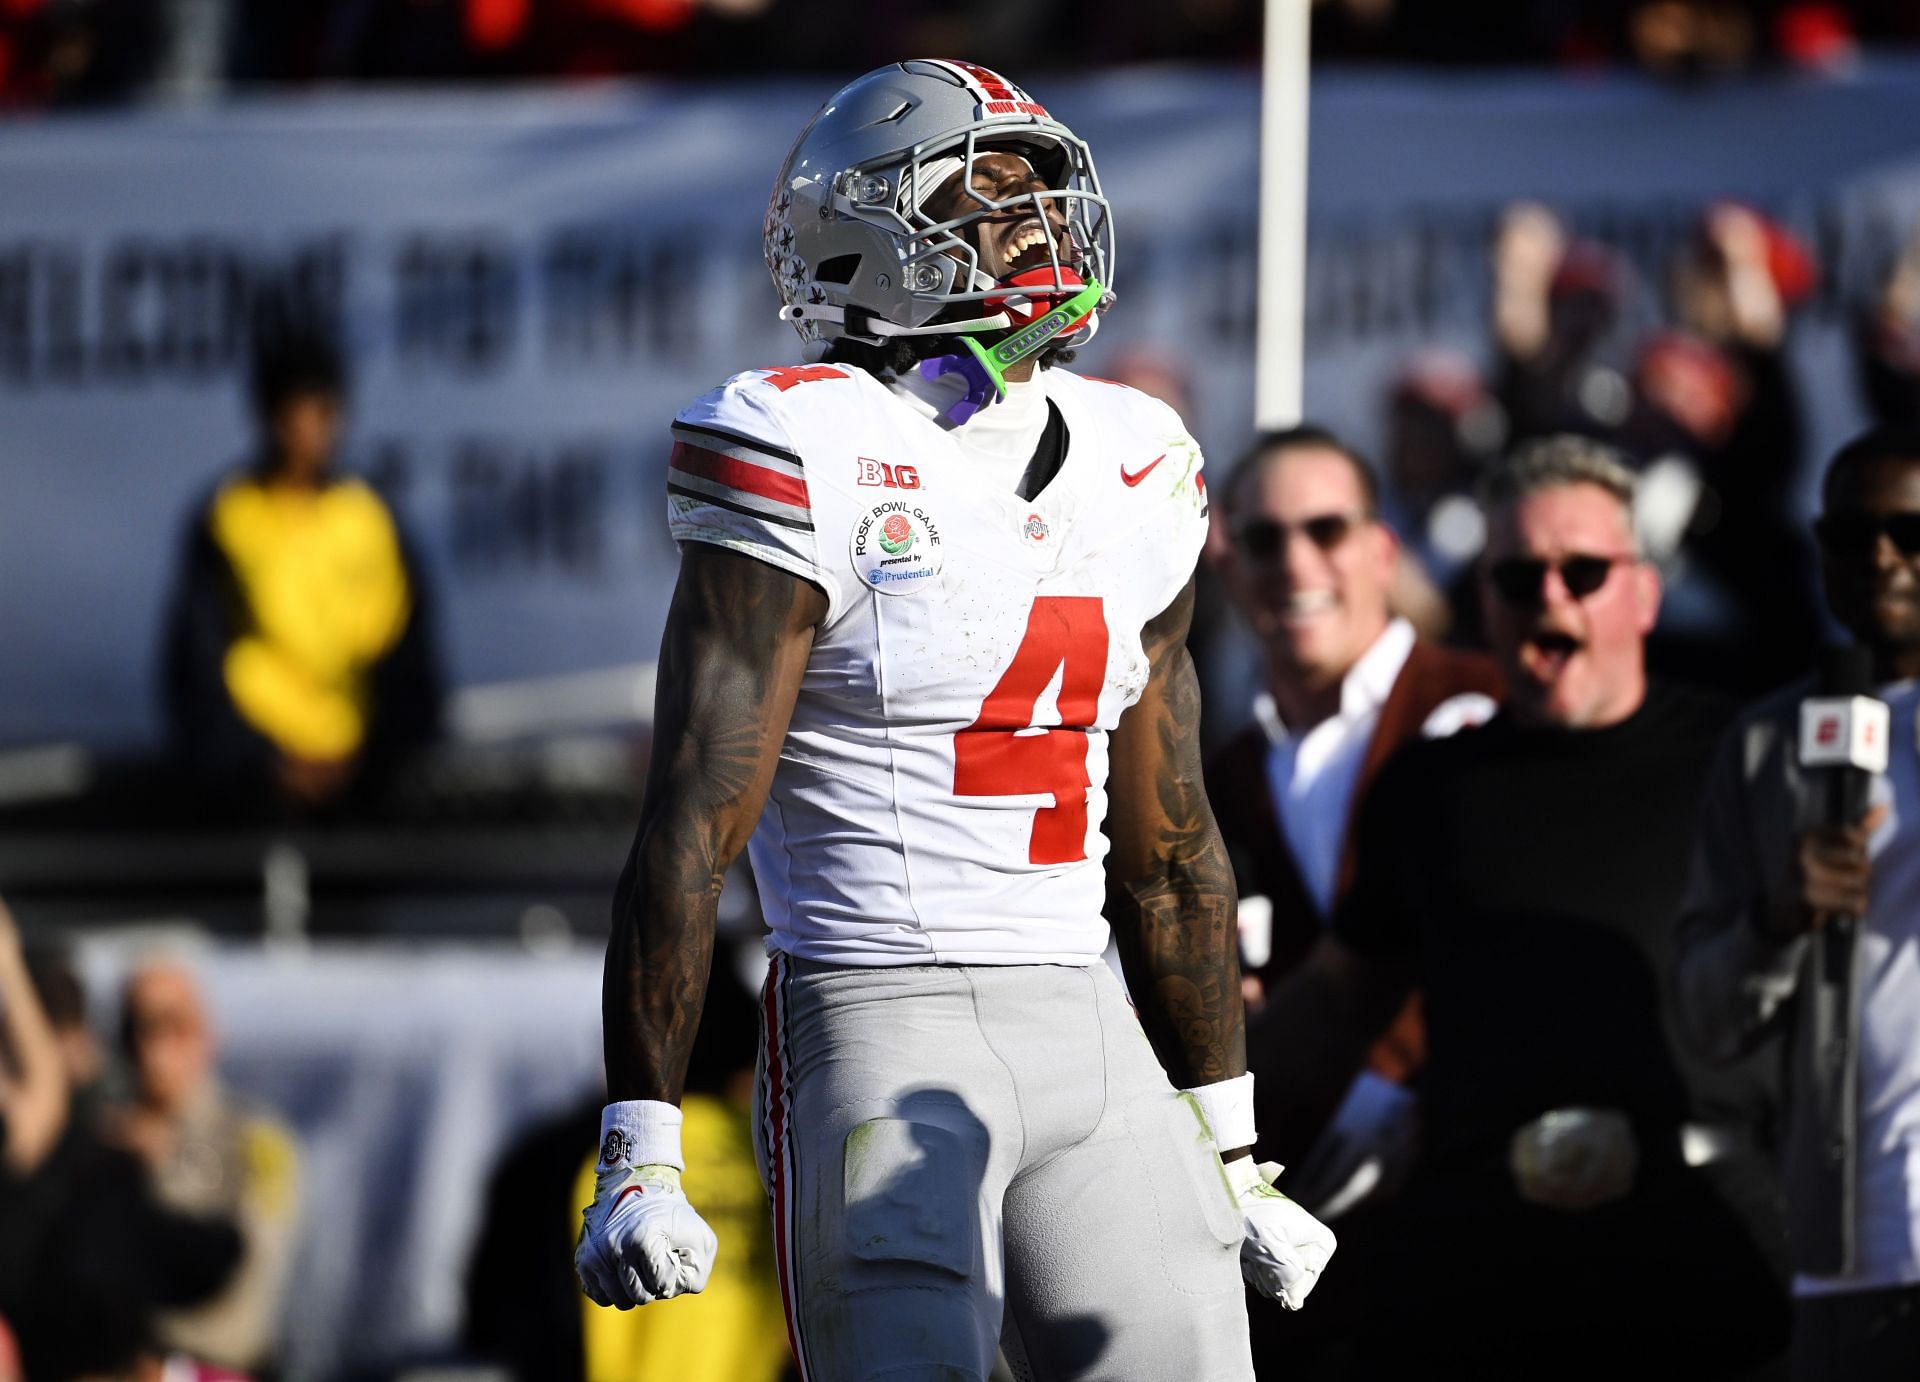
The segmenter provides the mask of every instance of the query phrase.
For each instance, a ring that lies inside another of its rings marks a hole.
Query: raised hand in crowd
[[[37,1169],[58,1142],[68,1117],[69,1093],[56,1036],[31,982],[13,916],[0,900],[0,1167],[13,1176],[24,1178]]]
[[[1567,236],[1558,218],[1546,206],[1532,201],[1513,204],[1503,211],[1493,250],[1494,297],[1492,318],[1499,348],[1518,360],[1529,360],[1547,347],[1550,331],[1550,290],[1566,249]]]
[[[1743,346],[1765,350],[1779,346],[1785,333],[1786,307],[1773,262],[1776,244],[1766,221],[1752,209],[1733,203],[1724,203],[1709,209],[1701,229],[1706,252],[1701,261],[1709,282],[1701,287],[1719,299],[1715,302],[1701,301],[1695,309],[1710,314],[1696,325],[1723,345]]]

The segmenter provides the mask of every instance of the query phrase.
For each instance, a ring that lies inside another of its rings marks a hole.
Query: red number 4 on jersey
[[[955,794],[978,796],[1050,794],[1055,804],[1036,810],[1028,857],[1033,864],[1067,863],[1084,859],[1088,820],[1087,731],[1097,720],[1097,701],[1104,682],[1108,636],[1100,597],[1039,596],[1031,607],[1027,627],[1010,666],[986,697],[977,720],[955,736]],[[1039,698],[1064,664],[1057,704],[1061,723],[1035,732],[1033,721]]]

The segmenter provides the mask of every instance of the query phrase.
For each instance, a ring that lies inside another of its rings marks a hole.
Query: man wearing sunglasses
[[[1871,656],[1877,696],[1891,709],[1888,765],[1862,818],[1829,825],[1826,774],[1804,771],[1798,762],[1799,710],[1814,684],[1805,678],[1757,704],[1726,737],[1703,810],[1693,889],[1678,941],[1683,1010],[1691,1032],[1712,1054],[1733,1057],[1780,1033],[1788,1043],[1789,1097],[1783,1153],[1795,1275],[1792,1378],[1862,1381],[1920,1376],[1920,948],[1920,751],[1920,429],[1889,427],[1867,433],[1839,451],[1826,472],[1818,534],[1827,602],[1837,620]],[[1841,914],[1854,921],[1854,943],[1828,946]]]
[[[1361,1351],[1379,1372],[1492,1378],[1622,1376],[1657,1352],[1682,1372],[1721,1376],[1781,1341],[1778,1298],[1748,1236],[1693,1163],[1743,1146],[1719,1127],[1737,1104],[1680,1057],[1668,1003],[1670,932],[1683,900],[1694,810],[1723,714],[1697,694],[1648,682],[1643,645],[1659,614],[1660,578],[1640,557],[1632,518],[1633,476],[1604,446],[1561,436],[1527,444],[1487,476],[1481,593],[1490,641],[1508,688],[1499,714],[1480,730],[1407,746],[1385,768],[1360,812],[1355,879],[1326,938],[1249,1029],[1250,1058],[1270,1063],[1263,1087],[1330,1081],[1353,1069],[1414,985],[1423,993],[1429,1052],[1421,1075],[1422,1159],[1391,1211],[1392,1242]]]

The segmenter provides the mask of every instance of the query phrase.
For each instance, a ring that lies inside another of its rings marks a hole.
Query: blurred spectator
[[[1802,669],[1817,635],[1810,554],[1797,513],[1804,412],[1785,351],[1789,312],[1811,295],[1817,273],[1806,249],[1785,229],[1743,205],[1724,203],[1710,207],[1674,266],[1674,294],[1683,336],[1656,338],[1643,353],[1639,369],[1643,405],[1625,440],[1646,461],[1672,451],[1696,467],[1703,490],[1684,547],[1685,560],[1718,588],[1721,606],[1698,639],[1705,653],[1687,669],[1727,690],[1750,694],[1778,685]]]
[[[826,23],[822,6],[801,0],[317,0],[301,5],[243,4],[236,0],[8,0],[0,5],[0,100],[16,106],[126,99],[146,92],[201,97],[236,79],[246,83],[327,80],[468,80],[478,77],[667,75],[862,70],[910,52],[961,52],[992,65],[1026,70],[1073,51],[1082,65],[1170,61],[1252,62],[1260,52],[1262,7],[1251,0],[1179,0],[1156,6],[1118,6],[1086,0],[841,0]],[[1496,63],[1633,66],[1679,81],[1737,72],[1770,60],[1826,74],[1850,70],[1862,44],[1920,41],[1920,20],[1902,0],[1460,0],[1444,5],[1405,0],[1314,0],[1312,41],[1315,60],[1486,65]]]
[[[1790,1045],[1785,1168],[1796,1270],[1792,1377],[1863,1382],[1920,1376],[1920,1032],[1920,761],[1912,730],[1920,707],[1920,430],[1883,428],[1845,446],[1826,472],[1820,533],[1827,600],[1837,620],[1871,653],[1874,679],[1893,714],[1889,766],[1863,819],[1829,825],[1826,774],[1802,770],[1798,758],[1800,702],[1815,690],[1806,678],[1753,707],[1725,739],[1704,806],[1692,894],[1678,937],[1683,1016],[1707,1051],[1731,1059],[1780,1030]]]
[[[230,1096],[215,1077],[213,1032],[197,980],[185,966],[163,958],[142,964],[128,979],[123,994],[123,1040],[133,1082],[133,1100],[111,1123],[113,1134],[145,1162],[161,1205],[182,1214],[234,1225],[243,1247],[238,1267],[218,1295],[191,1308],[166,1312],[158,1321],[158,1338],[167,1348],[220,1367],[254,1372],[271,1360],[299,1210],[297,1157],[292,1135],[274,1115]]]
[[[69,1094],[71,1118],[92,1125],[100,1112],[108,1054],[88,1021],[86,995],[69,958],[63,951],[44,950],[29,954],[29,972],[52,1029]]]
[[[0,108],[93,105],[127,100],[140,90],[151,75],[162,32],[158,8],[148,0],[12,0],[0,7]]]
[[[1590,241],[1571,241],[1555,213],[1537,203],[1517,203],[1503,212],[1493,248],[1494,389],[1513,441],[1565,432],[1608,437],[1628,419],[1629,397],[1626,379],[1597,360],[1596,353],[1619,317],[1627,270],[1611,250]]]
[[[48,1155],[26,1176],[0,1168],[0,1316],[15,1333],[25,1375],[39,1382],[81,1377],[126,1375],[142,1364],[159,1365],[153,1318],[158,1308],[201,1301],[224,1283],[241,1253],[239,1239],[230,1223],[168,1213],[154,1203],[143,1168],[128,1153],[101,1143],[90,1120],[69,1117]],[[70,969],[44,958],[31,969],[37,987],[22,996],[8,979],[0,979],[10,1017],[35,1003],[50,1028],[55,1073],[65,1080],[65,1067],[89,1079],[99,1072],[98,1054],[84,1034],[84,995]],[[10,946],[11,923],[0,906],[0,951]]]
[[[1568,431],[1620,445],[1642,476],[1640,521],[1646,556],[1663,566],[1669,582],[1668,616],[1652,648],[1656,666],[1727,691],[1749,695],[1781,681],[1802,665],[1816,632],[1809,559],[1796,517],[1802,410],[1785,351],[1790,311],[1810,296],[1817,276],[1810,255],[1791,233],[1747,207],[1725,202],[1709,207],[1670,265],[1676,326],[1653,333],[1636,350],[1629,375],[1609,363],[1609,340],[1626,298],[1627,270],[1608,249],[1569,238],[1557,217],[1545,207],[1523,202],[1505,212],[1494,249],[1495,388],[1518,440]],[[1470,636],[1478,633],[1471,588],[1455,587],[1457,621]]]
[[[753,1090],[760,1035],[758,1005],[736,975],[734,947],[719,947],[710,970],[703,1014],[691,1052],[682,1107],[685,1168],[682,1181],[725,1244],[703,1291],[627,1311],[595,1305],[575,1289],[584,1329],[587,1382],[649,1382],[660,1377],[682,1382],[776,1382],[786,1372],[790,1357],[767,1199],[756,1164]],[[594,1195],[596,1150],[590,1135],[573,1187],[574,1213],[565,1220],[569,1243]]]
[[[325,336],[303,330],[263,331],[256,347],[252,397],[261,435],[256,458],[224,479],[190,525],[167,641],[166,689],[176,748],[214,808],[242,816],[270,809],[305,817],[372,801],[409,754],[437,728],[441,691],[426,591],[392,512],[368,485],[334,467],[348,385],[339,351]]]
[[[1364,460],[1325,431],[1304,427],[1261,437],[1214,494],[1234,540],[1226,581],[1265,655],[1266,680],[1250,724],[1209,760],[1207,792],[1236,871],[1242,896],[1243,964],[1250,1011],[1257,1011],[1263,991],[1295,969],[1320,938],[1353,870],[1349,821],[1383,763],[1407,740],[1450,732],[1491,715],[1499,679],[1486,658],[1442,649],[1417,639],[1410,623],[1389,614],[1389,593],[1398,555],[1395,536],[1377,516],[1377,482]],[[1341,1217],[1371,1197],[1391,1193],[1405,1176],[1415,1139],[1412,1095],[1401,1086],[1422,1060],[1424,1044],[1417,1000],[1410,1000],[1338,1106],[1290,1110],[1265,1146],[1295,1169],[1284,1188],[1320,1218],[1340,1218],[1341,1270],[1324,1281],[1310,1311],[1296,1317],[1267,1309],[1251,1309],[1256,1369],[1302,1366],[1305,1353],[1353,1332],[1367,1313],[1367,1280],[1378,1246],[1374,1219]]]
[[[481,1225],[467,1275],[463,1344],[474,1356],[503,1366],[520,1382],[577,1382],[586,1375],[581,1314],[584,1299],[571,1262],[579,1228],[572,1201],[581,1158],[592,1155],[598,1138],[605,1090],[597,1090],[578,1105],[538,1125],[510,1145],[495,1166],[489,1180]]]
[[[69,1111],[69,1085],[63,1068],[59,1041],[33,986],[13,919],[4,902],[0,902],[0,1165],[9,1181],[25,1180],[41,1167],[65,1130]]]
[[[1386,451],[1387,482],[1393,497],[1389,516],[1423,569],[1444,588],[1478,552],[1484,536],[1477,507],[1470,497],[1482,470],[1501,450],[1509,433],[1505,410],[1493,395],[1470,360],[1445,350],[1421,351],[1403,365],[1389,390]],[[1422,630],[1439,636],[1444,630]]]
[[[1916,222],[1895,258],[1882,289],[1867,311],[1861,313],[1856,326],[1856,346],[1863,392],[1875,420],[1885,425],[1920,426],[1920,221]]]
[[[1656,75],[1671,78],[1693,78],[1734,73],[1751,66],[1762,43],[1755,7],[1737,0],[1635,0],[1626,7],[1626,45],[1636,65]]]
[[[1687,1066],[1670,1034],[1671,927],[1681,905],[1694,810],[1720,714],[1697,694],[1647,683],[1642,644],[1659,611],[1660,579],[1635,551],[1631,473],[1598,444],[1571,437],[1532,442],[1489,476],[1483,584],[1487,626],[1508,689],[1500,714],[1480,730],[1406,746],[1382,772],[1361,811],[1354,883],[1326,939],[1249,1027],[1249,1060],[1274,1088],[1344,1080],[1416,982],[1423,991],[1429,1048],[1420,1084],[1424,1148],[1408,1189],[1393,1205],[1393,1240],[1361,1348],[1372,1369],[1400,1376],[1617,1377],[1654,1356],[1678,1375],[1731,1376],[1784,1345],[1784,1297],[1758,1244],[1775,1238],[1767,1156],[1756,1135],[1766,1092],[1752,1069],[1711,1079]]]
[[[1772,46],[1784,61],[1801,69],[1838,74],[1851,70],[1859,60],[1858,20],[1840,0],[1783,0],[1772,13]]]

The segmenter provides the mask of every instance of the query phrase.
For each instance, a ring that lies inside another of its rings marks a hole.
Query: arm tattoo
[[[824,597],[814,586],[758,560],[702,544],[688,544],[665,631],[658,671],[653,745],[639,827],[617,888],[603,990],[605,1057],[610,1098],[679,1101],[712,961],[715,912],[726,870],[747,841],[768,791]]]
[[[1145,1031],[1174,1083],[1186,1087],[1235,1077],[1245,1070],[1245,1037],[1237,953],[1237,895],[1235,883],[1202,783],[1198,681],[1184,643],[1193,605],[1191,585],[1168,611],[1149,625],[1145,637],[1151,668],[1148,689],[1116,729],[1107,910]]]

